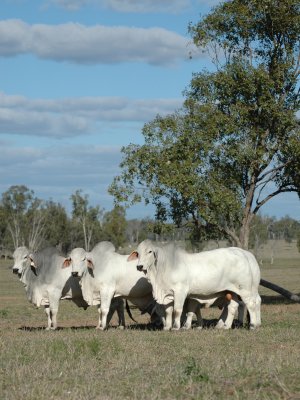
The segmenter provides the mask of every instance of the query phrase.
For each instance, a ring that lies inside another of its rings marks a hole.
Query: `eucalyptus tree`
[[[6,221],[8,231],[11,237],[14,249],[22,245],[25,245],[34,250],[38,249],[43,239],[44,227],[45,221],[43,211],[43,201],[34,196],[34,191],[29,189],[24,185],[15,185],[10,187],[7,191],[2,194],[2,206]]]
[[[102,230],[101,225],[101,219],[103,214],[103,210],[99,206],[93,207],[89,205],[89,197],[87,194],[83,194],[82,190],[78,190],[73,194],[71,195],[72,205],[72,216],[74,222],[79,224],[82,231],[83,237],[84,247],[86,251],[90,251],[92,245],[95,241],[95,237],[99,237],[99,232]]]
[[[126,232],[127,224],[125,214],[125,209],[120,206],[115,206],[112,210],[104,214],[103,223],[103,232],[105,240],[111,241],[117,248],[125,244],[126,240]]]
[[[44,213],[46,222],[45,225],[44,243],[44,247],[49,246],[54,246],[61,250],[65,253],[70,249],[71,245],[71,236],[70,234],[72,225],[65,208],[59,203],[56,203],[52,200],[50,200],[45,203]]]
[[[233,244],[248,249],[251,220],[267,202],[278,195],[287,192],[300,192],[300,145],[299,124],[296,113],[299,109],[300,38],[300,0],[232,0],[220,4],[198,22],[189,26],[189,31],[195,44],[210,56],[214,64],[212,71],[205,70],[193,74],[190,84],[184,92],[185,100],[182,108],[165,117],[159,116],[144,125],[142,133],[145,141],[144,145],[130,144],[122,149],[121,174],[115,178],[109,189],[115,200],[128,206],[143,200],[156,206],[156,218],[161,221],[173,220],[177,225],[192,223],[194,237],[200,240],[204,237],[227,237]]]

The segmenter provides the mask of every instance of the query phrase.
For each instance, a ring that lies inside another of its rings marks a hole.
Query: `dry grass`
[[[174,332],[147,331],[147,318],[133,310],[135,317],[139,322],[138,326],[132,323],[128,329],[121,331],[112,326],[106,333],[94,330],[98,316],[95,306],[86,311],[79,309],[71,302],[61,302],[58,319],[60,329],[55,332],[45,331],[46,319],[42,310],[35,309],[27,302],[23,287],[4,262],[0,262],[0,302],[1,400],[70,399],[82,400],[103,399],[225,399],[300,399],[300,304],[293,304],[280,297],[274,298],[275,293],[263,288],[262,328],[254,332],[243,329],[220,331],[209,329]],[[300,293],[300,258],[283,260],[271,266],[264,263],[261,276],[292,291]],[[203,317],[209,320],[217,317],[220,312],[217,308],[203,310]],[[126,323],[131,324],[128,317]]]

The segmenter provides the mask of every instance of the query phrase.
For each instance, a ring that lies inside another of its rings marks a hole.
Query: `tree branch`
[[[257,200],[256,204],[257,204],[253,211],[253,214],[256,214],[263,205],[272,198],[281,193],[291,192],[295,192],[297,190],[295,189],[289,188],[283,189],[285,188],[280,188],[267,196],[266,198],[259,202]]]

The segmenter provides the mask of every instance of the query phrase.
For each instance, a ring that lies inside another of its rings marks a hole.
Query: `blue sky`
[[[143,142],[141,131],[144,124],[154,118],[157,113],[165,115],[179,109],[183,101],[182,92],[188,85],[194,72],[211,68],[210,60],[193,46],[187,31],[189,22],[195,23],[219,1],[211,0],[0,0],[0,140],[1,151],[0,166],[0,194],[13,185],[25,185],[34,191],[37,197],[61,203],[70,211],[70,195],[80,188],[89,196],[91,205],[99,205],[107,211],[113,208],[113,199],[107,194],[107,188],[119,171],[121,157],[120,148],[124,145]],[[263,209],[263,214],[280,218],[287,215],[300,220],[300,204],[296,194],[285,194],[272,199]],[[153,217],[153,209],[137,205],[127,211],[127,218]]]

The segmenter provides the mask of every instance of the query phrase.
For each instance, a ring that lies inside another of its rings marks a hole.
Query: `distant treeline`
[[[88,197],[79,190],[70,196],[72,210],[70,216],[62,205],[51,200],[43,201],[35,196],[34,192],[23,185],[9,187],[8,191],[2,194],[0,205],[0,245],[1,255],[11,254],[15,248],[25,245],[34,251],[49,246],[56,246],[66,253],[72,248],[80,247],[91,250],[96,243],[103,240],[109,240],[118,248],[126,247],[130,244],[135,244],[147,238],[158,240],[174,240],[187,242],[187,247],[201,249],[204,245],[204,240],[199,240],[188,222],[179,227],[171,223],[162,225],[153,219],[139,219],[127,220],[125,209],[117,205],[110,211],[106,212],[99,206],[94,207],[90,205]],[[287,241],[297,240],[300,250],[300,222],[287,216],[278,220],[274,217],[255,216],[251,225],[250,247],[254,249],[259,247],[269,239],[283,239]],[[226,240],[226,237],[219,237],[218,240]]]

